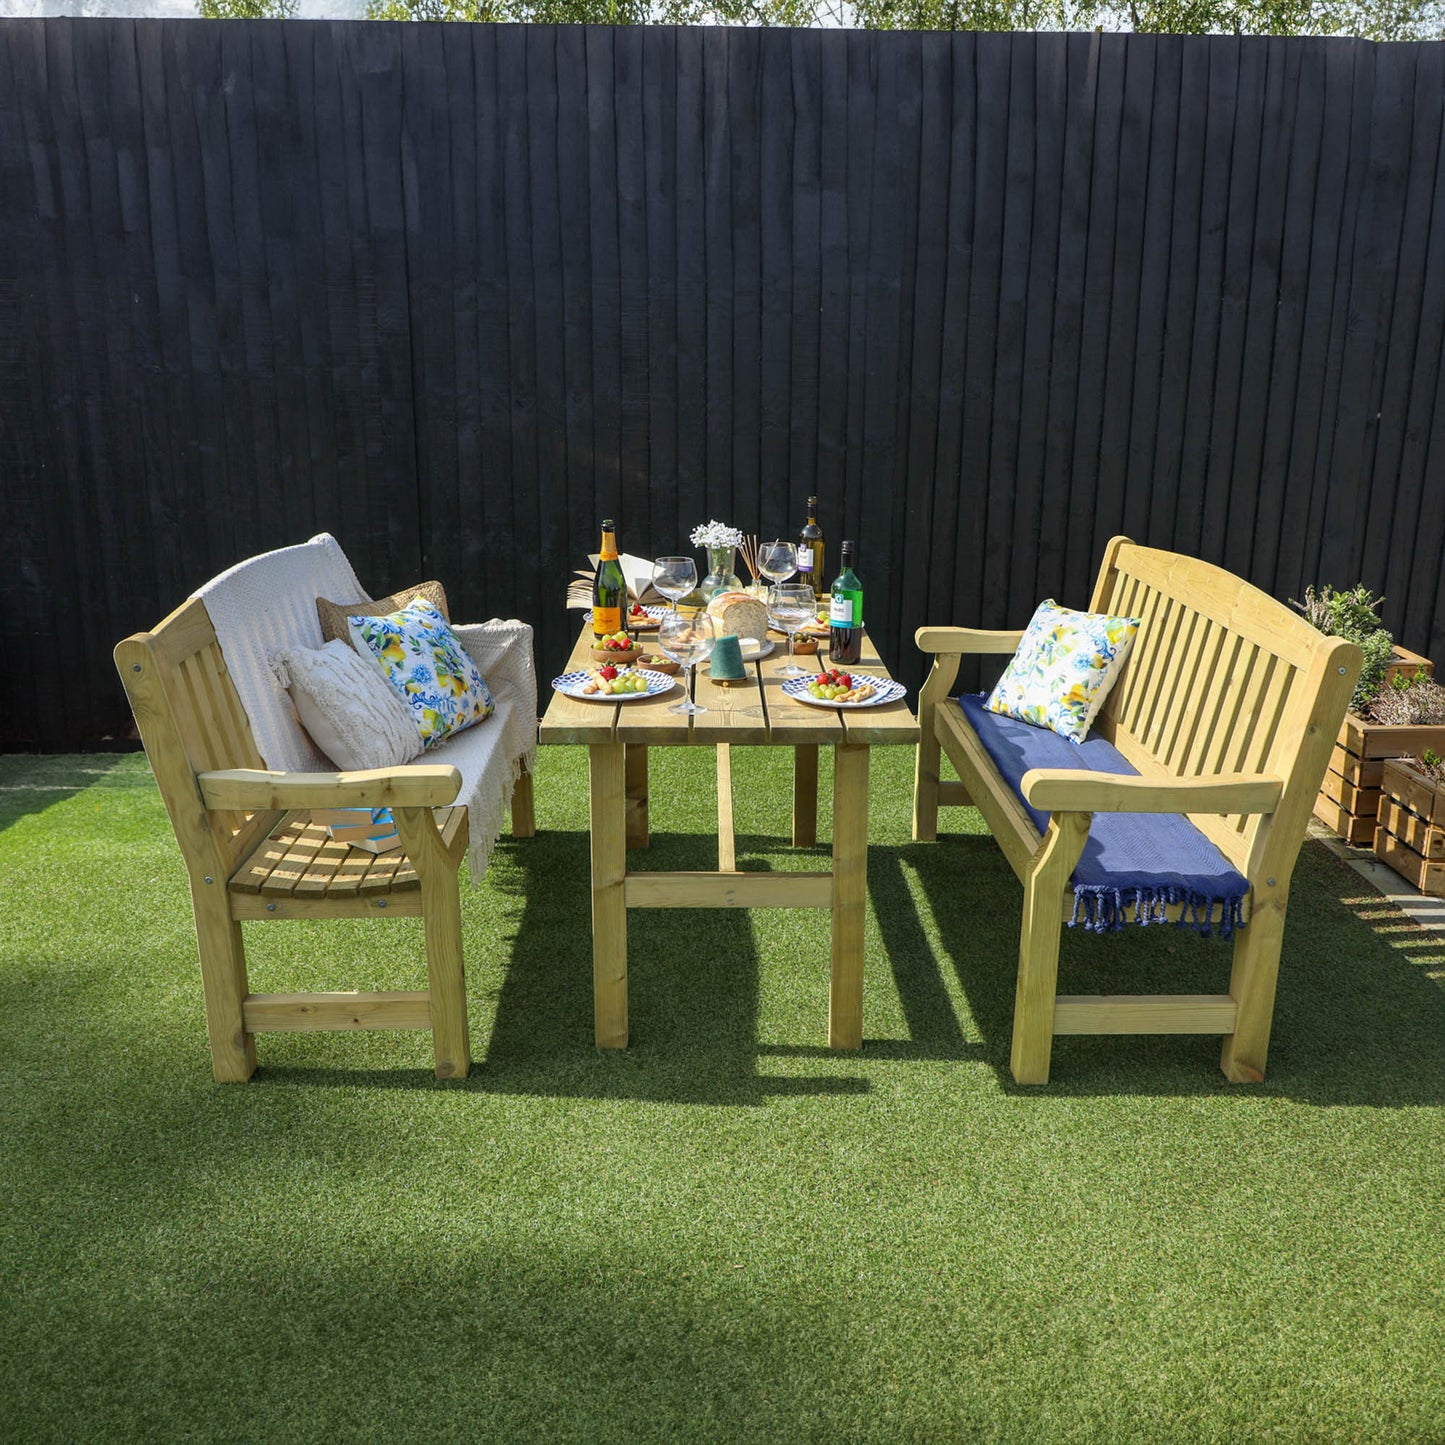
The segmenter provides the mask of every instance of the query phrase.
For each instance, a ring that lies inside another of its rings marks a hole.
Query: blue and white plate
[[[659,621],[670,612],[670,608],[664,605],[645,605],[642,610],[646,615],[654,620]],[[583,625],[591,623],[592,613],[589,608],[583,615]],[[624,628],[626,623],[631,604],[629,602],[623,610]]]
[[[587,693],[582,690],[592,679],[590,670],[578,670],[567,673],[553,679],[551,685],[556,690],[571,698],[609,703],[624,703],[638,701],[670,692],[678,680],[665,674],[646,669],[638,669],[639,674],[647,680],[647,691],[643,693],[632,692],[608,694],[600,692]]]
[[[871,681],[875,690],[872,696],[862,701],[846,702],[835,699],[818,698],[808,691],[810,678],[798,678],[785,681],[782,687],[784,694],[793,699],[808,704],[842,710],[851,710],[880,706],[894,701],[906,695],[906,687],[897,681],[874,676],[861,672],[855,675],[858,679]]]

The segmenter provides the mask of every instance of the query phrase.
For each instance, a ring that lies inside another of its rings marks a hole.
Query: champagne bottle
[[[823,530],[817,521],[818,501],[817,497],[809,497],[808,502],[808,519],[800,534],[797,549],[798,581],[812,584],[816,596],[821,596],[827,588],[827,576],[824,565],[825,544]]]
[[[627,589],[618,554],[615,538],[615,523],[607,518],[602,523],[600,555],[594,580],[592,622],[594,635],[598,640],[623,631]]]
[[[853,568],[855,543],[846,539],[841,545],[841,571],[832,584],[830,608],[830,659],[835,664],[857,664],[861,659],[863,628],[863,588]]]

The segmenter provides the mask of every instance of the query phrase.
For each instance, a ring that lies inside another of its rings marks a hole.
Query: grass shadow
[[[601,1099],[638,1099],[718,1105],[756,1105],[777,1094],[867,1092],[867,1080],[856,1077],[770,1077],[758,1072],[759,962],[748,911],[728,909],[653,909],[628,911],[629,1048],[620,1051],[594,1047],[588,834],[580,832],[549,832],[512,849],[513,868],[502,885],[522,902],[520,924],[510,942],[510,961],[497,1003],[492,1033],[475,1087],[490,1091]],[[716,838],[654,832],[649,851],[628,855],[631,869],[707,870],[716,868]]]
[[[1367,896],[1358,876],[1318,842],[1308,841],[1296,868],[1281,962],[1268,1074],[1258,1091],[1314,1104],[1394,1108],[1445,1103],[1445,988],[1439,963],[1445,956],[1445,937],[1422,930],[1377,895]],[[941,956],[958,977],[988,1060],[1007,1089],[1015,1090],[1008,1065],[1023,890],[991,837],[947,834],[936,843],[911,845],[899,851],[917,877],[932,917]],[[1103,936],[1064,928],[1058,977],[1060,993],[1227,992],[1231,958],[1230,941],[1180,928],[1136,928]],[[1057,1095],[1204,1094],[1237,1090],[1219,1072],[1217,1035],[1055,1037],[1049,1092]],[[884,935],[909,940],[918,926],[902,909],[878,910]]]

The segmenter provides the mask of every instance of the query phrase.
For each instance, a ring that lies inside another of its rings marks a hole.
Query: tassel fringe
[[[1067,924],[1071,927],[1081,925],[1088,931],[1101,933],[1121,930],[1130,922],[1143,926],[1167,922],[1167,909],[1174,905],[1183,905],[1175,926],[1192,928],[1202,936],[1209,937],[1215,931],[1214,912],[1219,909],[1218,933],[1223,937],[1230,937],[1236,929],[1245,926],[1242,914],[1243,897],[1211,896],[1178,887],[1142,888],[1112,888],[1105,885],[1076,885],[1074,891],[1074,910]]]

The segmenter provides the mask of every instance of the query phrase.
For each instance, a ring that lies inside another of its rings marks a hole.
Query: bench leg
[[[401,839],[420,881],[435,1075],[442,1079],[465,1078],[470,1071],[471,1057],[461,931],[458,865],[447,855],[429,809],[395,808],[394,814]]]
[[[716,747],[718,834],[718,872],[736,871],[736,855],[731,758],[731,746],[720,742]]]
[[[513,787],[511,802],[511,831],[514,838],[529,838],[535,836],[535,812],[533,775],[525,770],[518,777]]]
[[[914,841],[936,841],[939,800],[940,743],[933,727],[933,716],[930,708],[926,722],[920,719],[921,733],[920,740],[916,747],[912,835]]]
[[[1284,900],[1256,907],[1247,925],[1236,932],[1229,993],[1236,1003],[1235,1033],[1224,1036],[1220,1067],[1232,1082],[1261,1082],[1264,1077],[1272,1022],[1285,915]]]
[[[249,990],[240,922],[231,917],[223,879],[214,883],[198,885],[207,893],[193,899],[199,959],[214,1079],[219,1083],[247,1081],[257,1067],[254,1036],[243,1027],[243,1004]]]
[[[1010,1067],[1015,1081],[1020,1084],[1044,1084],[1048,1082],[1052,1043],[1064,890],[1083,849],[1092,815],[1084,813],[1055,813],[1025,885]]]

